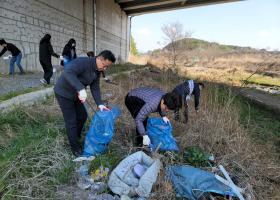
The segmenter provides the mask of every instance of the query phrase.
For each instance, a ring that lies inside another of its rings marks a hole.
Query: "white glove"
[[[147,136],[149,135],[144,135],[143,138],[143,145],[148,146],[149,146],[151,142],[149,137]]]
[[[4,60],[8,60],[8,59],[12,58],[12,55],[10,55],[3,57]]]
[[[83,103],[86,101],[87,95],[86,91],[87,90],[83,89],[78,92],[78,96],[79,100]]]
[[[166,124],[171,122],[170,121],[165,115],[162,119],[163,119],[163,120]]]
[[[110,109],[103,105],[99,105],[98,107],[100,110],[101,111],[109,111]]]
[[[64,56],[63,58],[62,54],[59,58],[60,60],[64,60]]]

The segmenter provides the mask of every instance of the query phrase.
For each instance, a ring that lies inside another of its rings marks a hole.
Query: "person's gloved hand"
[[[170,121],[165,115],[162,119],[163,119],[163,120],[166,124],[171,122]]]
[[[103,105],[99,105],[98,107],[100,110],[101,111],[109,111],[110,109]]]
[[[4,60],[8,60],[8,59],[12,58],[12,55],[10,55],[3,57]]]
[[[64,60],[64,56],[63,58],[62,54],[59,58],[60,60]]]
[[[148,146],[149,146],[151,142],[149,136],[148,135],[144,135],[143,138],[143,145]]]
[[[83,103],[86,101],[87,95],[86,91],[87,90],[83,89],[78,92],[78,96],[79,100]]]

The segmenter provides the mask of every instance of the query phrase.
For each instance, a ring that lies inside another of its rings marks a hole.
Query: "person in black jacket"
[[[116,61],[114,54],[110,51],[106,50],[101,52],[98,56],[94,57],[80,57],[76,59],[69,63],[67,67],[63,72],[54,87],[55,96],[62,111],[65,123],[66,130],[72,151],[75,156],[79,156],[81,153],[81,149],[78,140],[81,136],[82,129],[85,122],[87,118],[87,113],[83,104],[86,100],[87,96],[86,90],[86,86],[89,85],[93,97],[100,110],[103,111],[110,110],[105,106],[103,104],[101,98],[99,82],[100,82],[100,73]]]
[[[12,75],[14,74],[14,63],[16,63],[20,71],[20,74],[24,74],[24,71],[21,65],[22,54],[20,50],[14,45],[12,43],[8,43],[3,39],[1,39],[0,42],[0,44],[3,48],[1,52],[0,53],[0,58],[6,51],[10,51],[12,55],[11,60],[10,58],[10,63],[9,74]]]
[[[39,51],[39,57],[40,63],[44,71],[44,78],[39,81],[44,84],[50,84],[50,80],[53,74],[53,67],[51,61],[51,56],[53,56],[57,58],[63,59],[63,57],[55,53],[52,46],[50,41],[51,39],[51,35],[47,34],[45,34],[45,36],[40,40]]]
[[[77,58],[76,51],[76,42],[72,37],[65,46],[62,53],[63,59],[63,61],[61,61],[61,65],[65,67],[65,65],[74,59]]]
[[[196,82],[192,80],[188,80],[183,83],[178,85],[174,88],[172,92],[176,93],[176,94],[180,95],[180,99],[181,101],[180,105],[184,105],[184,111],[185,123],[189,122],[188,121],[188,99],[189,101],[191,99],[191,95],[194,95],[196,113],[198,113],[199,107],[200,95],[200,91],[204,88],[204,84],[202,83],[196,83]],[[179,116],[179,108],[174,111],[174,119],[178,121],[180,117]]]

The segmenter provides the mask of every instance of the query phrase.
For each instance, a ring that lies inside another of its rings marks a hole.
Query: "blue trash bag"
[[[228,195],[236,197],[235,193],[233,192],[231,188],[217,180],[214,175],[215,174],[190,166],[168,166],[166,172],[166,178],[171,181],[176,191],[176,195],[179,197],[183,197],[192,200],[196,200],[202,197],[207,193],[214,193],[222,195]]]
[[[172,127],[170,123],[167,123],[167,124],[161,119],[163,118],[148,118],[147,129],[147,134],[149,137],[151,141],[151,145],[150,146],[152,150],[155,150],[161,142],[161,144],[159,148],[159,150],[164,151],[179,151],[176,141],[172,135]]]
[[[68,64],[69,64],[70,60],[68,58],[64,57],[63,59],[64,69],[66,69]]]
[[[113,137],[114,133],[114,124],[116,119],[120,116],[121,112],[120,108],[116,106],[115,106],[109,111],[99,111],[95,113],[92,119],[89,130],[88,131],[85,138],[83,155],[88,157],[94,155],[101,154],[107,151],[107,147],[108,145],[111,141]]]

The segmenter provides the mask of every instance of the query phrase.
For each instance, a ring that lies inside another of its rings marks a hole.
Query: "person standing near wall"
[[[116,60],[114,55],[110,50],[106,50],[101,52],[98,56],[94,57],[80,57],[76,59],[69,63],[67,67],[63,72],[54,87],[55,96],[62,111],[66,129],[66,131],[71,148],[73,154],[78,157],[82,153],[80,145],[78,140],[81,136],[82,129],[87,118],[87,113],[83,104],[86,100],[87,96],[86,90],[86,86],[90,84],[90,89],[93,97],[100,110],[103,111],[109,110],[103,103],[101,99],[100,88],[100,74]]]
[[[75,39],[71,38],[65,46],[62,53],[63,59],[61,62],[61,65],[65,67],[71,60],[72,62],[72,60],[77,58],[76,51],[76,43]]]
[[[0,44],[3,48],[1,52],[0,53],[0,58],[6,51],[10,51],[12,55],[10,62],[9,75],[14,75],[14,63],[16,63],[20,71],[20,74],[24,74],[24,71],[21,65],[22,54],[20,50],[14,45],[12,43],[8,43],[3,39],[1,39],[0,42]]]
[[[50,80],[53,74],[53,67],[51,61],[51,56],[53,56],[62,60],[63,60],[63,57],[55,53],[51,44],[51,35],[49,34],[45,34],[45,36],[40,40],[39,51],[39,57],[40,63],[44,71],[44,78],[39,80],[41,81],[40,82],[44,84],[50,84]]]
[[[175,87],[172,92],[178,94],[180,97],[181,105],[184,105],[184,111],[185,123],[189,122],[188,121],[188,102],[191,98],[192,95],[194,95],[196,113],[198,113],[199,109],[200,95],[200,91],[205,87],[203,83],[196,83],[196,82],[192,80],[188,80],[183,83],[180,84]],[[179,113],[179,108],[177,108],[174,112],[174,119],[178,122],[180,118]]]

